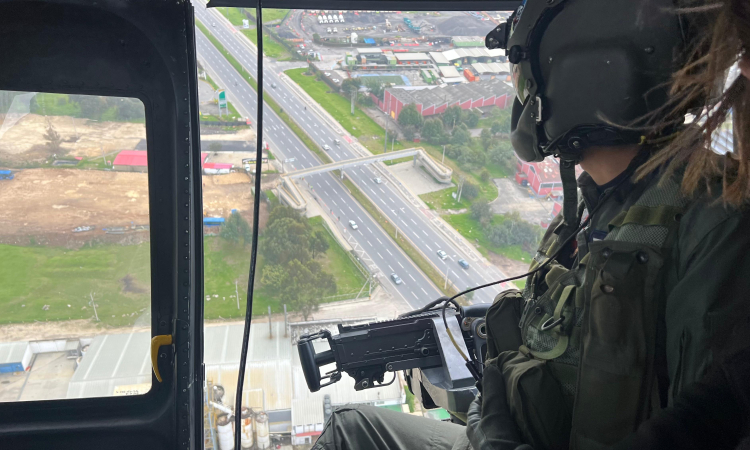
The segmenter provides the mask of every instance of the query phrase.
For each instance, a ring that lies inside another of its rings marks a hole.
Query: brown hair
[[[683,0],[678,12],[686,19],[691,37],[685,55],[686,64],[673,75],[670,92],[672,97],[665,105],[647,118],[648,131],[646,141],[658,141],[683,122],[686,111],[700,109],[692,125],[682,128],[639,169],[638,178],[665,166],[665,177],[684,169],[682,188],[685,194],[692,195],[701,190],[708,190],[720,180],[723,187],[721,200],[736,207],[750,201],[750,82],[740,74],[727,89],[723,89],[727,72],[750,48],[750,0]],[[716,131],[724,124],[730,112],[733,119],[734,151],[722,157],[711,150]]]

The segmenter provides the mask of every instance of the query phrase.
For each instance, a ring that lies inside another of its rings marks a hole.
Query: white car
[[[276,88],[277,86],[277,85],[274,81],[272,84],[272,88]]]
[[[353,230],[357,230],[358,228],[358,226],[355,221],[351,220],[349,221],[349,225]]]
[[[395,273],[391,273],[390,277],[396,285],[398,285],[402,284],[402,279]]]
[[[374,178],[373,177],[373,181],[377,184],[382,184],[382,179],[378,177]]]
[[[332,74],[330,72],[326,72],[323,74],[327,77],[328,77]]]
[[[332,81],[336,83],[339,83],[340,80],[336,78],[333,78]]]
[[[326,151],[330,151],[331,149],[331,147],[329,145],[325,144],[324,143],[323,148]]]
[[[442,250],[437,250],[437,255],[439,256],[441,260],[445,260],[447,257],[448,256],[446,252]]]

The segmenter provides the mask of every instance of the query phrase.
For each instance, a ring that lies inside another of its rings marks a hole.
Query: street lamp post
[[[447,146],[443,145],[443,151],[441,163],[442,164],[444,163],[445,151],[446,147]]]
[[[385,130],[384,149],[384,153],[388,152],[387,151],[387,141],[388,125],[388,121],[386,118],[385,125]]]

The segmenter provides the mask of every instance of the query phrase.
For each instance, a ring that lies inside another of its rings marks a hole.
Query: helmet
[[[673,0],[525,0],[507,21],[486,36],[487,48],[504,48],[509,62],[512,81],[516,92],[511,119],[511,140],[518,157],[525,161],[540,161],[551,154],[567,161],[579,162],[584,149],[590,146],[611,146],[639,142],[641,133],[625,126],[664,105],[668,97],[668,83],[673,72],[679,65],[680,54],[686,40],[680,17],[675,13]]]

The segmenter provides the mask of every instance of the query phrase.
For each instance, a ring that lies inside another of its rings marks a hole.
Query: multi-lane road
[[[309,176],[302,183],[307,183],[321,201],[325,210],[337,220],[343,232],[351,236],[369,256],[373,265],[382,273],[381,282],[393,293],[401,297],[414,307],[419,307],[441,295],[430,281],[367,214],[335,176],[329,173]],[[372,180],[379,175],[372,167],[366,166],[346,171],[352,180],[400,229],[460,290],[503,277],[498,269],[481,259],[476,261],[461,252],[432,226],[427,215],[404,198],[396,187],[387,182],[378,185]],[[347,160],[359,156],[351,147],[346,138],[334,130],[305,103],[279,76],[279,67],[267,58],[264,62],[264,93],[273,97],[282,107],[306,132],[320,143],[331,146],[330,157],[336,161]],[[204,66],[228,92],[228,96],[240,113],[249,117],[255,117],[256,93],[201,32],[197,30],[198,55]],[[287,170],[307,168],[322,164],[317,158],[286,126],[270,108],[264,108],[264,134],[278,158],[296,160],[287,164]],[[257,77],[256,55],[243,36],[216,11],[209,11],[196,2],[195,15],[253,77]],[[473,301],[490,302],[500,289],[492,287],[476,293]],[[389,277],[392,272],[401,276],[403,284],[396,286]],[[468,270],[461,269],[457,262],[462,257],[472,264]],[[347,225],[349,220],[357,221],[358,229],[354,231]],[[448,254],[444,261],[437,254],[438,249]],[[340,145],[334,145],[334,139],[340,139]]]

